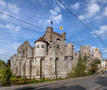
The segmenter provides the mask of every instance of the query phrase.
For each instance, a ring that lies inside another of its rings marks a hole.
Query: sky
[[[76,15],[77,15],[78,18],[92,29],[92,31],[90,31],[87,27],[82,24],[70,13],[59,3],[55,0],[0,0],[0,11],[18,18],[22,19],[39,27],[43,29],[40,29],[24,23],[2,14],[0,14],[0,59],[6,61],[17,52],[17,48],[25,41],[28,40],[31,45],[34,46],[34,41],[36,40],[44,34],[47,26],[51,26],[50,21],[53,21],[53,25],[54,31],[59,33],[66,32],[66,42],[72,41],[75,47],[75,51],[77,51],[80,49],[80,45],[90,45],[92,50],[93,47],[99,48],[103,55],[103,58],[106,59],[107,57],[107,0],[60,0]],[[103,40],[101,41],[99,40],[94,33],[95,33]],[[58,27],[63,26],[63,30],[58,29],[60,28]]]

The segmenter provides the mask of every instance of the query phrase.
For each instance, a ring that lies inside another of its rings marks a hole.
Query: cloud
[[[2,0],[0,0],[0,6],[5,7],[6,5],[6,3]]]
[[[50,9],[49,12],[49,14],[47,18],[48,19],[44,18],[43,19],[39,18],[36,14],[35,19],[39,21],[37,22],[41,25],[45,25],[45,26],[49,25],[52,20],[54,23],[54,24],[58,24],[59,23],[63,20],[62,17],[61,11],[60,7],[56,6],[54,9]]]
[[[96,14],[100,12],[101,8],[97,3],[91,3],[87,5],[86,12],[86,13],[77,17],[82,20],[84,19],[88,19],[91,18],[91,17],[96,15]]]
[[[98,0],[103,3],[107,3],[107,0]]]
[[[107,52],[107,48],[103,50],[106,54]]]
[[[82,20],[85,19],[85,15],[82,15],[78,16],[78,18]]]
[[[62,8],[62,9],[66,9],[65,8],[62,4],[58,2],[58,6]],[[61,2],[64,4],[64,2],[62,0]]]
[[[14,31],[19,31],[21,28],[22,27],[11,24],[8,24],[4,25],[0,24],[0,28],[6,29]]]
[[[2,43],[0,46],[1,47],[3,48],[0,48],[0,59],[3,60],[7,61],[16,51],[16,50],[20,45],[20,43],[16,42],[12,43],[14,42],[11,41],[9,42],[5,45],[5,48]]]
[[[98,48],[95,46],[91,46],[90,48],[91,52],[93,48]]]
[[[106,16],[107,16],[107,7],[105,7],[103,15]]]
[[[100,30],[93,30],[95,31],[90,33],[95,37],[97,37],[93,34],[96,33],[98,35],[100,35],[102,37],[106,37],[107,35],[107,25],[102,25],[104,26],[100,26],[99,29]]]
[[[60,23],[62,20],[62,15],[60,14],[61,10],[57,5],[55,8],[50,10],[50,16],[48,20],[49,21],[50,20],[51,22],[51,20],[56,23]]]
[[[73,5],[71,5],[71,9],[72,8],[76,10],[80,8],[80,4],[81,3],[77,2]]]
[[[99,5],[95,3],[96,4],[89,5],[88,8],[88,17],[94,16],[94,15],[100,11],[100,6]]]
[[[0,0],[0,10],[5,13],[7,14],[11,14],[16,16],[17,17],[18,17],[20,10],[20,9],[16,4],[12,3],[8,3],[4,0]],[[2,15],[4,14],[0,15],[0,19],[3,20],[8,20],[9,17],[6,15]]]
[[[55,7],[53,11],[51,8],[50,13],[53,15],[59,15],[57,14],[61,11],[59,7]]]
[[[18,14],[20,9],[18,8],[16,4],[13,4],[9,3],[8,5],[9,11],[13,13]]]
[[[8,18],[8,16],[3,14],[1,14],[0,17],[1,20],[7,20]],[[4,11],[4,13],[9,14],[9,13]]]

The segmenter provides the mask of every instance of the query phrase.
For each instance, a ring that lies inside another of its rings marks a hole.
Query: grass
[[[62,80],[74,78],[76,78],[78,77],[74,75],[76,74],[71,73],[67,76],[69,77],[63,78],[61,78],[61,77],[56,80],[57,79],[52,79],[46,78],[40,79],[38,80],[34,78],[35,79],[31,79],[19,77],[15,77],[15,76],[10,78],[10,80],[8,84],[11,85],[18,85],[31,84],[44,82],[48,82],[53,81]],[[82,77],[89,76],[90,75],[94,75],[89,73],[83,76],[79,76]],[[4,82],[6,82],[5,79],[4,80],[3,78]],[[5,86],[6,86],[6,85],[5,84]],[[7,84],[7,86],[8,86],[8,85]]]

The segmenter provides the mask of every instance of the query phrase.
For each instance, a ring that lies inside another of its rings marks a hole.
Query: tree
[[[7,64],[9,67],[10,65],[10,59],[8,59]]]
[[[2,79],[4,71],[4,70],[6,66],[5,62],[1,60],[0,61],[0,76]]]
[[[98,60],[94,60],[94,61],[91,65],[91,70],[89,70],[93,73],[96,73],[98,70],[98,64],[102,63],[99,61],[101,60],[96,59]]]
[[[84,58],[80,57],[82,56],[80,54],[79,57],[78,62],[74,71],[74,75],[77,77],[82,76],[86,75],[85,74],[86,67]]]
[[[5,63],[4,61],[0,60],[0,76],[3,80],[4,77],[6,81],[10,81],[9,80],[12,74],[11,73],[10,65]]]
[[[11,71],[10,66],[6,66],[8,67],[5,67],[4,71],[4,75],[3,75],[6,80],[6,81],[10,81],[9,80],[12,75]]]

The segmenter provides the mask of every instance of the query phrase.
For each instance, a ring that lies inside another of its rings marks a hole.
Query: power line
[[[66,41],[70,42],[74,42],[73,43],[78,45],[81,46],[81,44],[75,41],[73,41],[66,39]]]
[[[103,45],[105,45],[103,41],[91,28],[86,24],[79,19],[77,15],[72,12],[68,7],[64,5],[64,3],[63,3],[59,0],[56,1],[58,2],[62,5],[64,6],[63,7],[73,15],[78,21],[82,24],[89,30],[92,32],[93,32],[93,33],[100,41],[100,43],[101,41]]]
[[[7,16],[17,20],[29,25],[30,25],[39,29],[44,29],[33,24],[21,19],[8,14],[1,11],[0,12],[0,13]],[[66,39],[67,41],[75,43],[80,46],[81,46],[79,43]],[[42,33],[40,32],[35,30],[31,30],[39,33]]]
[[[35,27],[39,29],[44,29],[40,27],[33,24],[21,19],[8,14],[1,11],[0,12],[0,13],[7,16],[17,20],[29,25]]]

